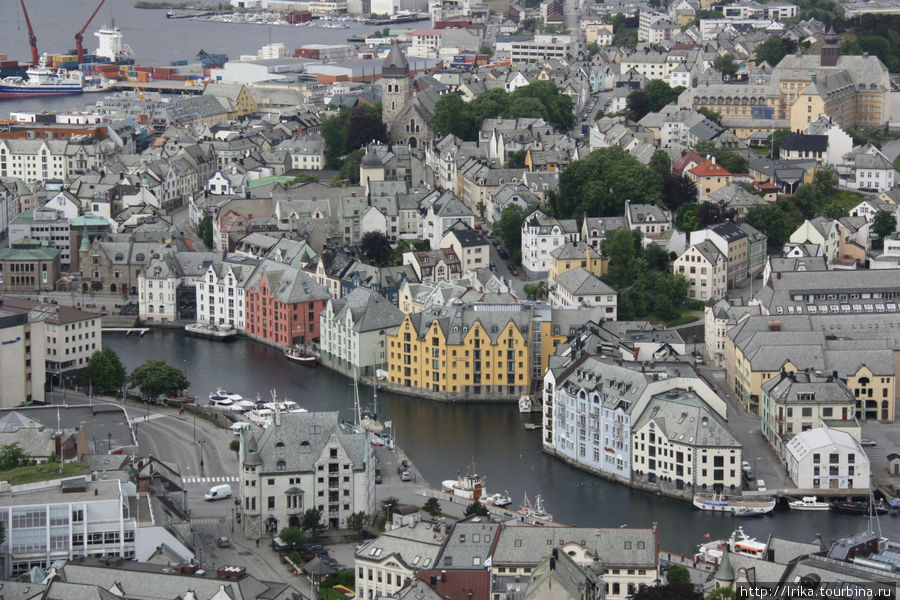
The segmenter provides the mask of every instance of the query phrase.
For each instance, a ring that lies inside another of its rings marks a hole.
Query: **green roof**
[[[81,226],[103,225],[107,225],[108,221],[106,218],[94,215],[85,215],[76,217],[69,220],[70,225]]]
[[[248,188],[253,189],[253,188],[273,183],[286,183],[291,181],[295,178],[286,176],[269,176],[255,180],[248,183]]]
[[[7,248],[0,251],[0,260],[7,261],[35,261],[54,260],[59,256],[60,252],[59,248],[47,247],[41,247],[39,248]]]

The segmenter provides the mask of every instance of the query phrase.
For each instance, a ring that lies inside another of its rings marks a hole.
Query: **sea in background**
[[[164,66],[175,60],[194,62],[199,49],[212,53],[226,53],[232,61],[246,54],[256,55],[259,48],[269,43],[284,43],[291,51],[304,44],[333,44],[346,43],[347,37],[357,34],[365,35],[384,27],[348,21],[349,28],[306,27],[212,22],[203,20],[166,18],[166,10],[135,8],[133,0],[107,0],[84,33],[84,48],[91,52],[97,50],[97,38],[93,35],[100,27],[114,23],[121,29],[125,43],[134,51],[137,65]],[[67,53],[75,47],[74,36],[84,24],[100,0],[25,0],[40,53]],[[25,62],[30,60],[27,29],[18,0],[0,0],[0,53],[6,53],[10,60],[16,59]],[[7,118],[10,111],[25,110],[57,111],[76,108],[95,103],[97,94],[8,100],[0,100],[0,118]],[[420,27],[423,23],[402,23],[391,28],[397,30]]]

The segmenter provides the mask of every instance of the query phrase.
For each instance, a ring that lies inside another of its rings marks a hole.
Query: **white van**
[[[250,429],[250,423],[238,421],[240,422],[234,422],[231,428],[235,436],[240,436],[243,431]]]
[[[205,501],[214,501],[224,499],[230,497],[232,492],[230,485],[226,484],[213,486],[205,496]]]
[[[757,490],[760,491],[767,491],[766,485],[764,480],[760,479],[756,481],[757,485]]]

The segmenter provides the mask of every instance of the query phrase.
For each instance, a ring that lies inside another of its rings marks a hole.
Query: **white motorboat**
[[[274,410],[267,408],[259,408],[246,413],[245,415],[250,422],[261,427],[266,427],[274,420]]]
[[[799,500],[795,500],[788,502],[788,505],[791,510],[810,511],[826,511],[830,509],[830,503],[826,502],[818,501],[816,496],[805,496]]]
[[[233,339],[236,334],[236,330],[228,325],[217,325],[199,322],[191,324],[185,326],[185,331],[187,335],[211,340],[226,341]]]
[[[233,393],[226,390],[219,388],[215,393],[215,395],[226,398],[234,402],[238,401],[243,400],[243,396],[239,394]]]
[[[242,413],[250,411],[256,408],[256,403],[250,400],[242,399],[243,400],[234,401],[229,409],[233,412]]]
[[[474,465],[473,472],[465,474],[458,474],[457,480],[446,480],[442,481],[442,490],[445,492],[466,500],[473,501],[479,501],[485,493],[485,489],[484,478],[474,472]]]
[[[508,492],[504,492],[503,494],[498,493],[482,496],[479,501],[486,504],[504,508],[512,504],[512,499]]]
[[[711,541],[700,545],[694,559],[700,562],[719,564],[726,546],[731,553],[758,558],[764,558],[767,550],[767,545],[745,534],[742,527],[738,527],[728,539]]]
[[[208,406],[211,408],[223,410],[229,410],[233,403],[233,401],[225,396],[214,394],[210,394],[209,398],[210,400]]]
[[[530,413],[532,410],[532,402],[530,396],[524,395],[519,398],[518,402],[519,412],[522,413]]]
[[[694,496],[693,503],[696,508],[705,511],[725,513],[737,516],[757,516],[771,513],[775,506],[775,499],[770,497],[753,498],[738,496],[727,496],[723,494],[698,494]]]

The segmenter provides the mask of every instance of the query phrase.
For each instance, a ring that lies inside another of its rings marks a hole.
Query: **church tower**
[[[381,79],[382,91],[382,119],[390,135],[392,130],[401,125],[396,122],[397,117],[403,112],[410,100],[410,71],[408,63],[398,44],[394,43],[382,65]]]
[[[836,67],[840,54],[840,49],[838,37],[833,25],[832,25],[826,35],[820,51],[820,66],[825,67]]]

